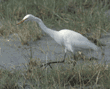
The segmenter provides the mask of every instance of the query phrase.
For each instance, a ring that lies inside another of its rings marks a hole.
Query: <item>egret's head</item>
[[[26,15],[18,24],[17,22],[17,25],[21,24],[21,23],[26,21],[30,21],[34,20],[35,16],[34,16],[30,14]]]

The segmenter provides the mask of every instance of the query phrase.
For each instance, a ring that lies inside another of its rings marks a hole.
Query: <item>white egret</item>
[[[91,42],[85,37],[79,33],[71,30],[65,29],[59,30],[61,31],[56,31],[49,28],[45,26],[45,25],[41,19],[30,14],[27,15],[22,19],[23,20],[18,23],[19,24],[20,24],[25,21],[33,21],[37,22],[43,31],[49,35],[59,44],[65,47],[65,51],[64,58],[62,61],[52,62],[47,63],[47,65],[50,65],[52,63],[63,63],[65,60],[67,50],[73,53],[74,53],[76,47],[77,48],[90,49],[94,50],[98,50],[98,47],[94,44]]]

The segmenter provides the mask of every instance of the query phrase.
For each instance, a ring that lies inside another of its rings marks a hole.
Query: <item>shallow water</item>
[[[12,68],[16,68],[23,67],[23,65],[19,65],[23,63],[28,63],[30,59],[30,45],[32,48],[32,57],[35,58],[40,58],[42,62],[46,62],[47,60],[47,62],[51,60],[53,61],[60,60],[58,59],[62,60],[64,55],[64,48],[56,43],[51,37],[47,36],[40,38],[42,39],[35,42],[31,41],[29,42],[29,46],[25,45],[22,45],[20,41],[19,42],[19,38],[14,36],[14,34],[13,34],[9,36],[10,37],[6,39],[2,37],[0,37],[0,65],[5,67],[7,68],[11,67]],[[98,52],[98,56],[96,52],[92,51],[90,52],[89,50],[85,50],[82,52],[86,55],[84,56],[90,57],[94,57],[99,59],[97,61],[100,63],[109,63],[110,61],[110,46],[109,48],[110,44],[110,35],[108,34],[109,35],[105,34],[107,35],[103,35],[101,39],[99,39],[101,42],[106,44],[106,46],[103,46],[101,51],[100,49]],[[68,55],[72,54],[68,52],[67,55]],[[103,57],[102,52],[103,50],[104,55]],[[19,67],[17,67],[18,64]],[[16,66],[14,66],[15,64]]]

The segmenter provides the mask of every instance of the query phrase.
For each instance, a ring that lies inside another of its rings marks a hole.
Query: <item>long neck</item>
[[[42,20],[36,17],[35,21],[38,23],[42,30],[53,38],[54,38],[54,37],[57,33],[58,32],[46,27]]]

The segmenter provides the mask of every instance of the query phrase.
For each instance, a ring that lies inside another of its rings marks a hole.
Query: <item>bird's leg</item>
[[[64,59],[61,61],[49,62],[42,65],[39,67],[48,66],[49,64],[50,68],[52,68],[50,64],[59,63],[64,63],[66,55],[66,52],[64,55]]]
[[[59,63],[63,63],[65,61],[66,53],[64,55],[64,59],[61,61],[56,61]]]

